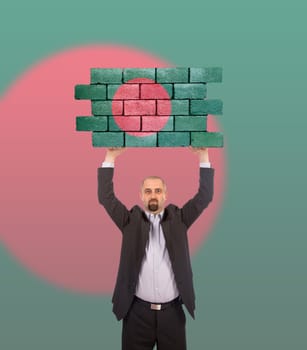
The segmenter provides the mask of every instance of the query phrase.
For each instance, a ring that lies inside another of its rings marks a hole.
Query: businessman
[[[102,167],[98,169],[98,193],[99,201],[122,233],[122,243],[120,260],[116,284],[112,300],[113,304],[113,310],[118,320],[123,320],[122,333],[122,350],[146,350],[153,349],[156,343],[158,350],[186,350],[185,314],[182,306],[183,304],[194,319],[195,299],[187,235],[187,230],[195,221],[212,200],[213,196],[213,183],[214,171],[210,166],[208,148],[190,148],[198,156],[200,163],[200,173],[198,193],[181,208],[173,204],[165,205],[167,194],[167,188],[163,179],[151,175],[141,183],[140,198],[143,203],[143,208],[137,205],[128,210],[125,206],[116,196],[113,189],[113,178],[115,159],[124,152],[125,148],[111,148],[107,150]]]

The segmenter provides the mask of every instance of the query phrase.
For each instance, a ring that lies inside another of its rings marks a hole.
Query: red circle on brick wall
[[[134,78],[119,87],[113,97],[112,108],[114,119],[119,128],[131,135],[139,137],[144,137],[159,131],[167,124],[171,111],[171,103],[169,94],[161,84],[157,84],[154,80],[146,78]],[[122,104],[122,108],[118,108],[119,104]],[[123,114],[119,113],[119,109]]]

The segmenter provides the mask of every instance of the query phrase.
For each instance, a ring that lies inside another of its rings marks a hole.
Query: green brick
[[[114,95],[118,89],[122,84],[108,84],[107,87],[107,98],[108,100],[112,100]]]
[[[133,79],[138,78],[146,78],[155,81],[155,68],[125,68],[123,72],[123,81],[126,82]]]
[[[174,147],[189,146],[190,144],[190,133],[188,132],[159,132],[158,135],[158,146],[161,147]]]
[[[207,117],[205,116],[175,116],[174,120],[175,122],[175,131],[205,131],[207,126]]]
[[[188,84],[174,84],[174,98],[177,99],[202,99],[206,97],[206,84],[195,83],[193,83]]]
[[[120,111],[116,112],[116,115],[121,115],[122,113],[122,108],[123,102],[121,101],[93,101],[92,104],[92,114],[95,115],[113,115],[112,109],[112,105],[118,106],[122,106],[119,108],[117,108],[115,109]]]
[[[174,131],[174,117],[172,116],[170,116],[165,126],[163,127],[161,131]]]
[[[106,86],[104,85],[76,85],[75,88],[75,99],[94,100],[105,100],[106,98]]]
[[[189,75],[188,68],[157,68],[157,83],[183,83],[188,82],[188,77]]]
[[[209,100],[191,100],[191,105],[190,107],[192,116],[193,115],[199,115],[214,114],[218,114],[216,115],[222,114],[223,110],[223,104],[221,100],[219,99],[211,99]]]
[[[203,68],[190,68],[190,82],[200,83],[213,82],[222,82],[222,68],[220,67],[213,67],[207,68],[201,67]]]
[[[161,84],[165,89],[168,93],[171,100],[173,97],[173,84]]]
[[[157,135],[156,133],[148,135],[149,136],[139,137],[133,136],[126,133],[125,136],[125,147],[156,147],[157,145]]]
[[[223,134],[218,132],[191,132],[191,146],[196,147],[223,147]]]
[[[109,131],[122,131],[117,124],[114,119],[113,116],[109,116],[108,119],[109,119],[108,128],[109,126]]]
[[[92,137],[92,145],[95,147],[120,147],[124,146],[124,133],[122,132],[93,132]]]
[[[95,115],[112,115],[112,101],[96,101],[92,102],[92,114]]]
[[[172,105],[172,115],[189,115],[189,101],[187,100],[173,100],[171,101]]]
[[[86,117],[78,116],[80,117],[76,117],[76,130],[79,131],[106,131],[108,127],[108,118],[106,117]]]
[[[91,71],[91,83],[94,84],[99,84],[114,83],[114,84],[118,83],[122,83],[122,69],[118,68],[92,68]]]

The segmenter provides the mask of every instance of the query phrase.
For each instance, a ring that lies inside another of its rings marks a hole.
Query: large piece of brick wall
[[[87,85],[75,85],[75,99],[91,100],[92,116],[77,116],[76,121],[76,131],[92,131],[92,143],[94,147],[182,147],[186,146],[203,147],[223,147],[223,134],[218,132],[208,132],[207,127],[207,114],[218,115],[222,114],[223,105],[220,99],[206,99],[208,82],[222,82],[222,69],[218,67],[202,68],[182,68],[91,68],[91,83]]]

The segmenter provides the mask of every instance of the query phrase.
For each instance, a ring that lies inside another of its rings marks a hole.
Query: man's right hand
[[[121,147],[115,147],[113,148],[108,148],[106,153],[104,162],[113,163],[114,163],[116,158],[123,153],[126,149],[127,148]]]

